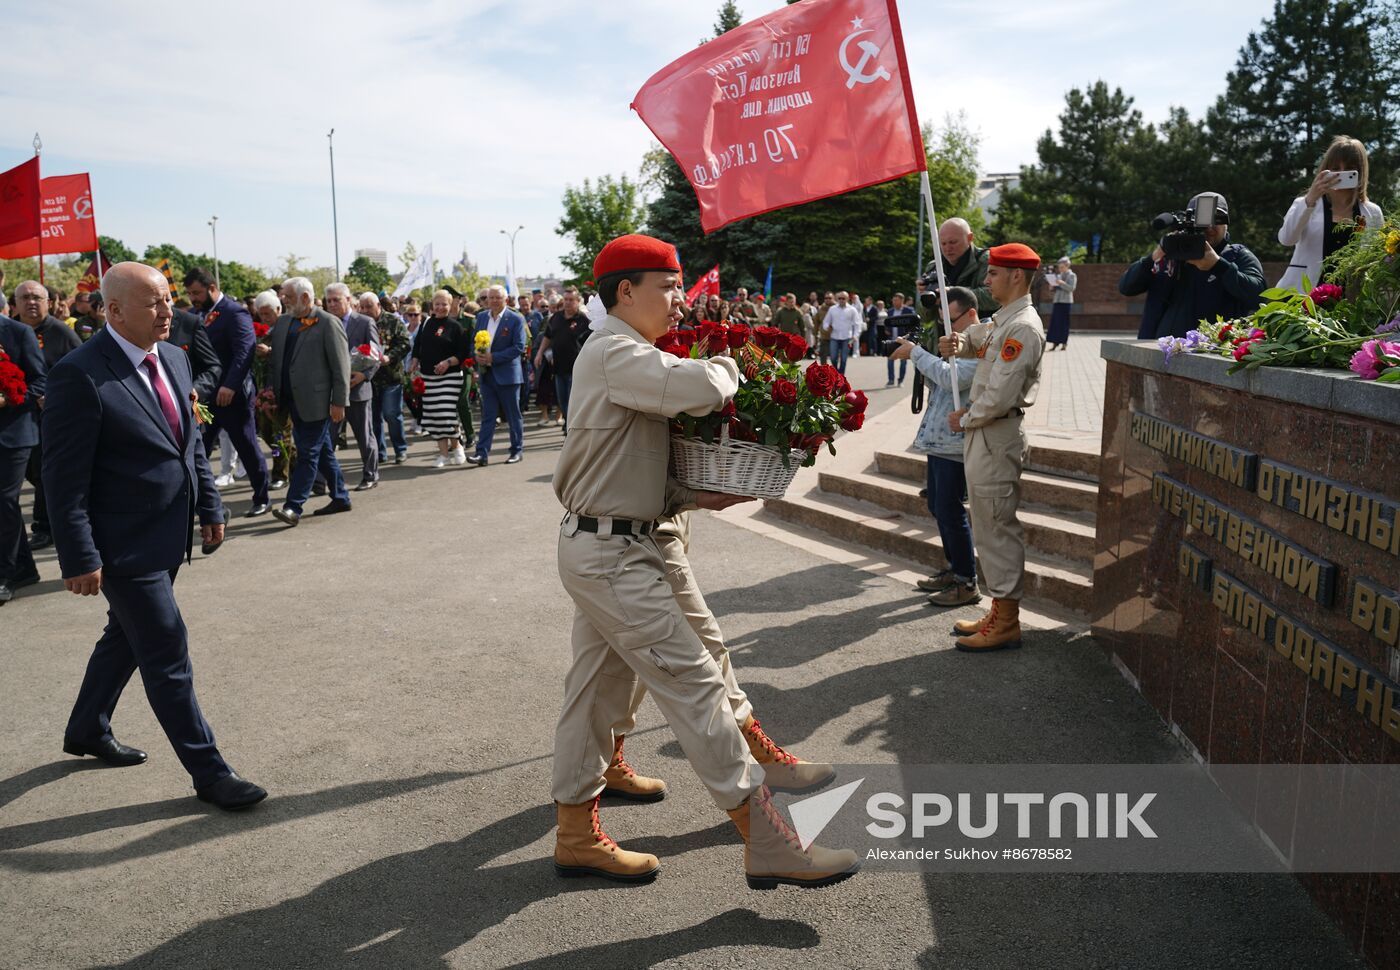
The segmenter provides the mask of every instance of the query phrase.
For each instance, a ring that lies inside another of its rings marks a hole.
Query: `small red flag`
[[[45,177],[40,184],[42,203],[39,231],[0,246],[0,259],[11,259],[54,254],[94,251],[98,248],[89,177],[86,173],[72,175]],[[38,237],[42,232],[42,248]]]
[[[100,290],[101,276],[110,270],[112,263],[98,251],[80,281],[76,285],[76,291],[82,293],[91,293]]]
[[[719,275],[719,267],[717,263],[712,269],[702,276],[686,294],[685,301],[687,306],[693,305],[696,299],[701,296],[720,295]]]
[[[637,93],[632,106],[680,165],[699,199],[702,228],[708,233],[736,220],[886,181],[926,168],[924,149],[916,115],[894,0],[805,0],[749,22],[705,44],[657,72]]]
[[[22,241],[38,236],[40,229],[40,163],[38,155],[0,175],[0,245]]]

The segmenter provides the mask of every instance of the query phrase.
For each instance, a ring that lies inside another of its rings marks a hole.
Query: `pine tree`
[[[1371,197],[1388,203],[1397,187],[1397,155],[1400,151],[1400,110],[1394,96],[1400,88],[1400,27],[1394,3],[1371,0],[1276,0],[1272,17],[1246,39],[1223,93],[1206,117],[1211,141],[1218,156],[1216,186],[1230,200],[1231,236],[1265,257],[1286,255],[1274,234],[1291,200],[1305,190],[1326,147],[1334,135],[1345,134],[1360,139],[1369,150]]]
[[[718,12],[718,18],[714,26],[714,36],[718,37],[742,24],[742,18],[734,0],[725,0]]]

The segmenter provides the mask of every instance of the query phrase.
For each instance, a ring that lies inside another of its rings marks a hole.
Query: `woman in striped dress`
[[[436,440],[439,451],[434,467],[465,464],[465,451],[461,437],[457,406],[464,384],[462,361],[472,359],[470,339],[458,321],[450,317],[451,297],[446,290],[438,290],[432,297],[432,316],[422,324],[417,334],[414,352],[415,368],[423,379],[425,387],[422,397],[422,423],[425,433]]]

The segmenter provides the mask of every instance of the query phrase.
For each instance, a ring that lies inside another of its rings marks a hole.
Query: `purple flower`
[[[1375,333],[1378,334],[1389,332],[1395,332],[1400,331],[1400,313],[1398,313],[1390,321],[1376,328]]]
[[[1364,343],[1361,349],[1354,354],[1350,362],[1350,369],[1366,380],[1375,380],[1392,365],[1380,359],[1379,355],[1384,354],[1393,358],[1400,358],[1400,342],[1394,342],[1378,340],[1371,340]]]

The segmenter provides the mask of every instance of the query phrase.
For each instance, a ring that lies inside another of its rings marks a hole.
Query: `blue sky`
[[[334,127],[341,265],[361,246],[386,249],[394,271],[404,242],[431,243],[445,263],[465,246],[484,272],[503,272],[508,244],[498,230],[524,225],[516,242],[520,274],[556,272],[567,243],[555,234],[563,187],[601,174],[635,173],[651,136],[627,105],[646,78],[710,33],[719,0],[533,0],[503,4],[494,0],[295,0],[230,3],[76,1],[24,4],[8,16],[7,55],[0,63],[0,168],[25,159],[35,130],[43,136],[45,173],[91,172],[98,229],[139,250],[156,241],[208,252],[210,214],[218,214],[219,256],[271,268],[290,252],[317,266],[334,263],[326,132]],[[1264,0],[1232,3],[1063,0],[1001,12],[975,0],[900,0],[918,113],[935,121],[961,110],[981,135],[984,171],[1008,171],[1035,160],[1035,140],[1057,121],[1065,92],[1101,77],[1134,97],[1147,120],[1160,120],[1174,103],[1199,116],[1218,94],[1245,38],[1273,8]],[[779,7],[777,0],[741,0],[746,20]]]

